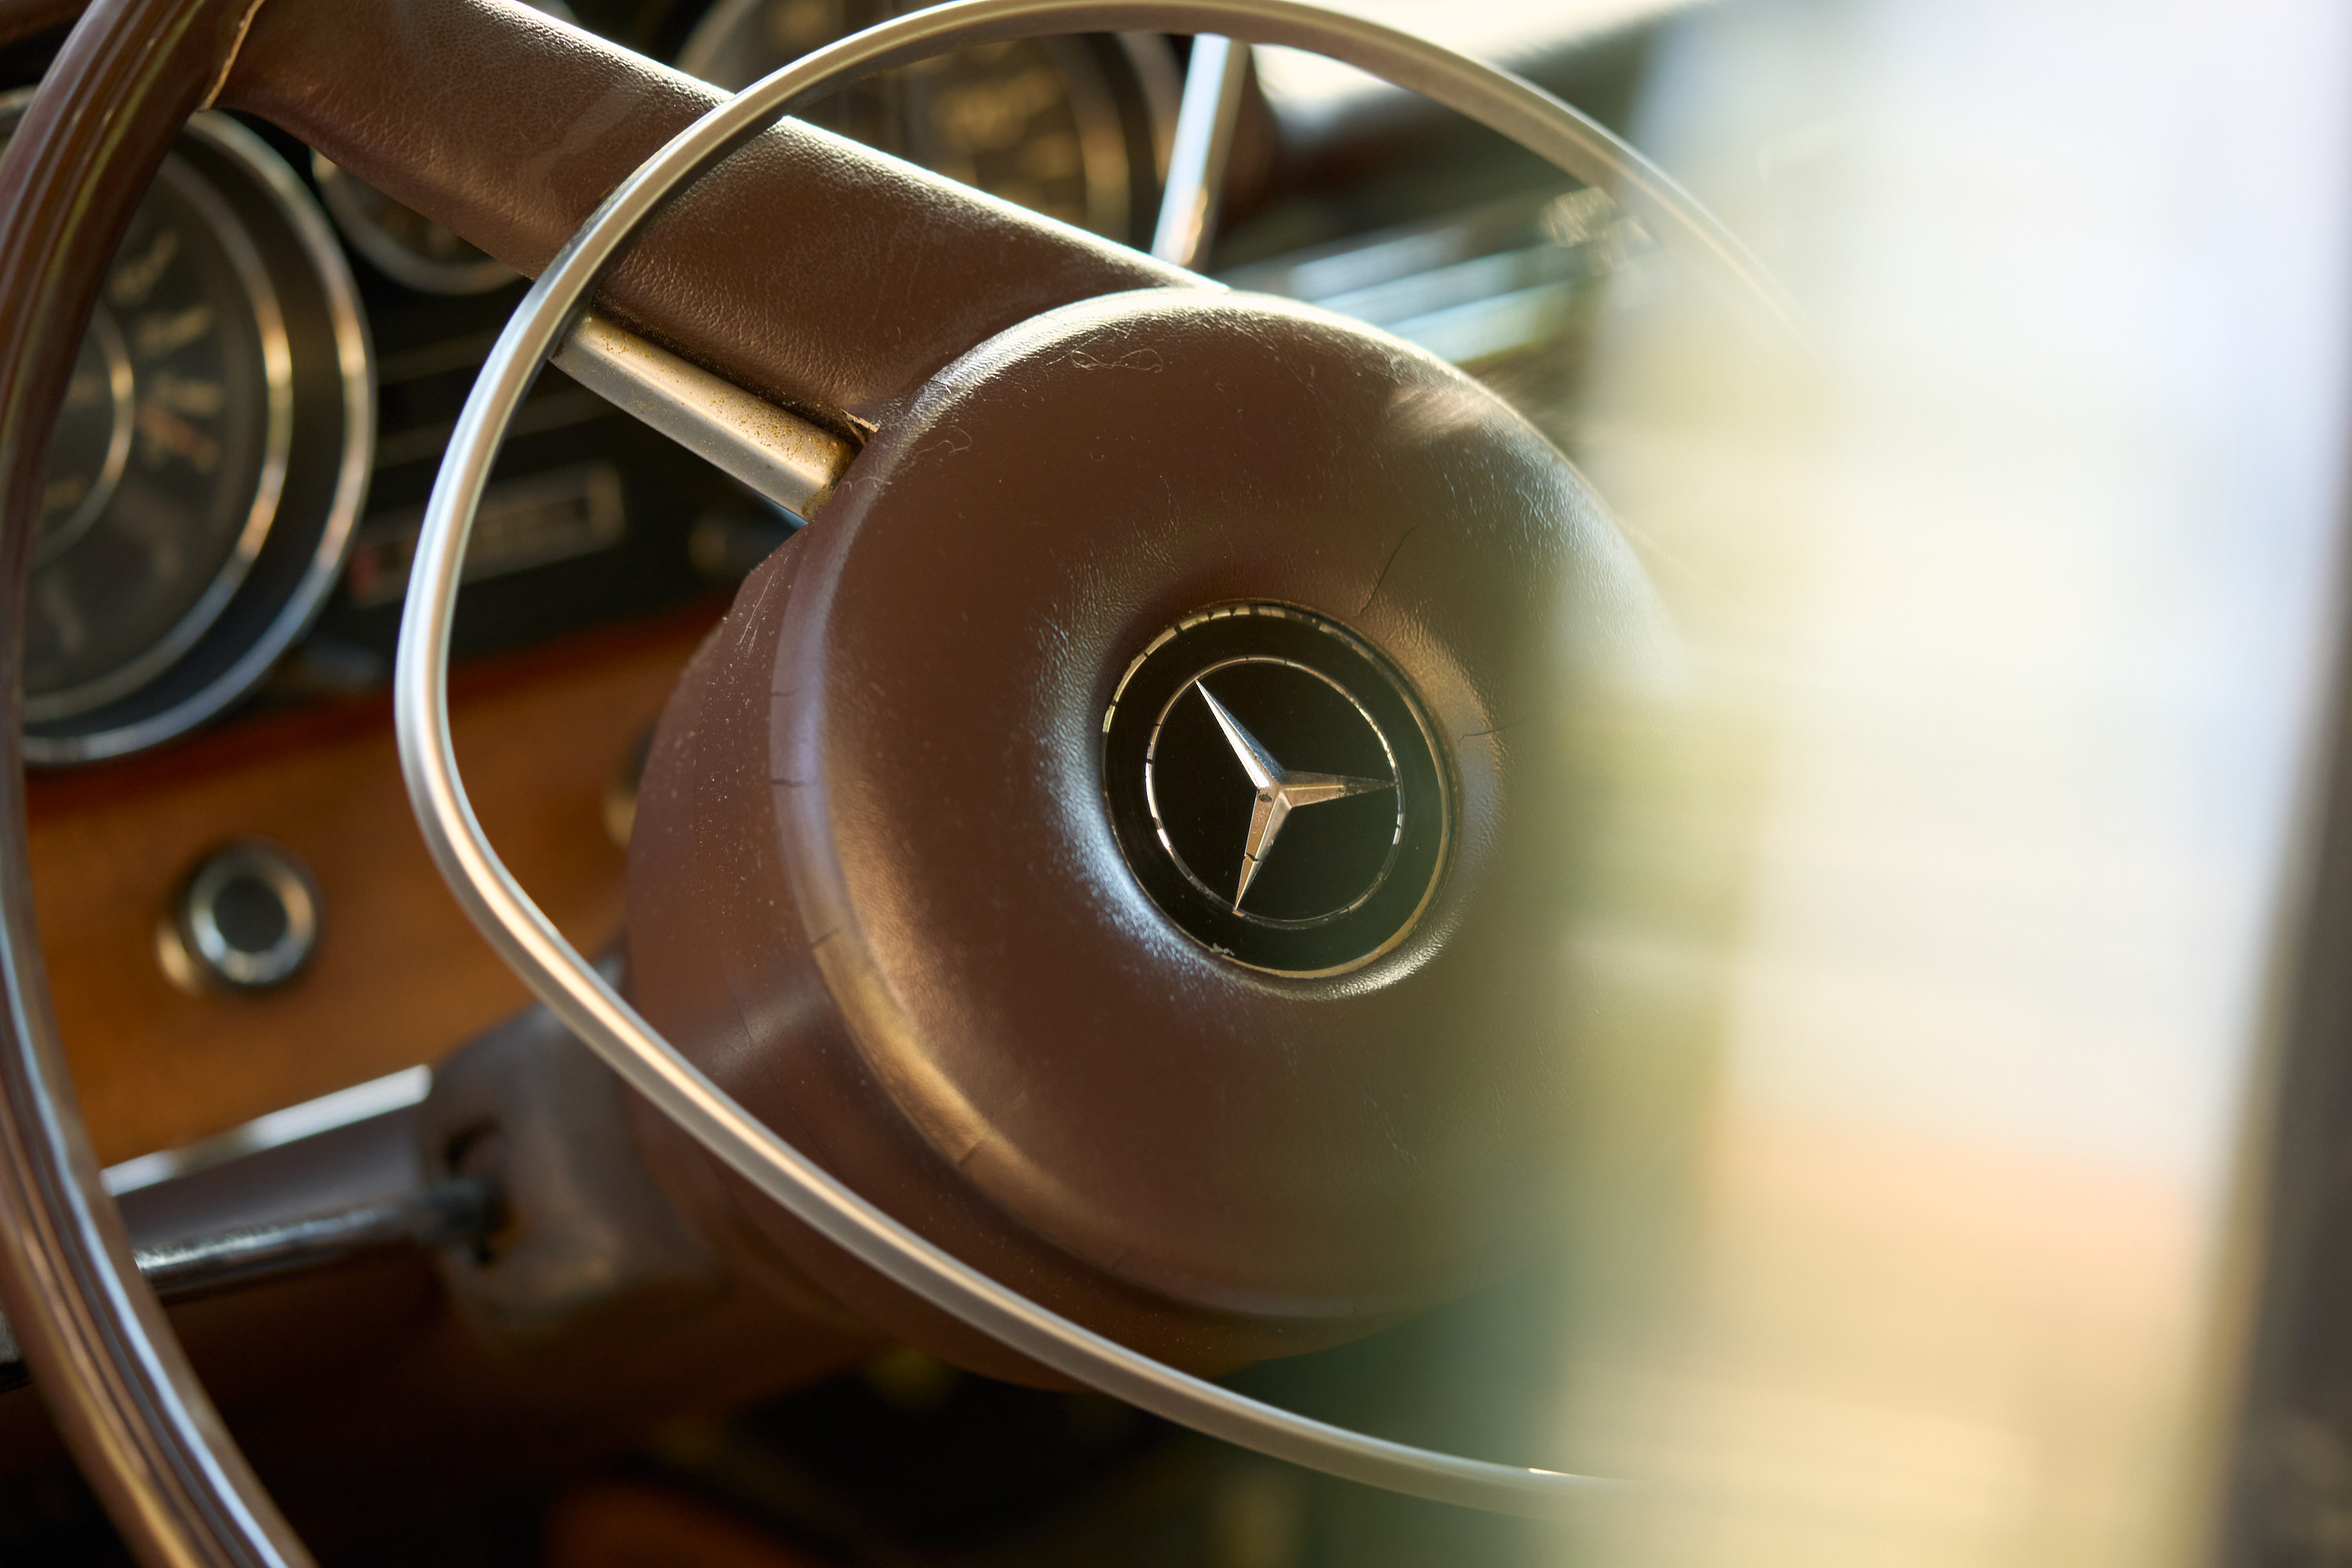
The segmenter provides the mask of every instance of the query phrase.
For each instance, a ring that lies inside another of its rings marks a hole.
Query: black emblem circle
[[[1112,823],[1126,862],[1152,900],[1187,934],[1231,960],[1274,973],[1311,976],[1352,969],[1395,947],[1426,907],[1445,861],[1452,826],[1447,773],[1429,727],[1404,681],[1375,650],[1335,622],[1287,605],[1251,603],[1218,605],[1189,616],[1154,638],[1126,669],[1103,720],[1104,786]]]

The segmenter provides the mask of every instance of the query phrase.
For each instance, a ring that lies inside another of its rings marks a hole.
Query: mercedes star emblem
[[[1239,879],[1234,898],[1234,910],[1240,910],[1252,883],[1292,810],[1379,790],[1394,789],[1394,778],[1379,779],[1286,770],[1197,679],[1189,689],[1197,690],[1234,752],[1255,792]]]
[[[1425,907],[1443,868],[1450,835],[1450,791],[1430,730],[1404,682],[1376,651],[1338,624],[1290,605],[1244,603],[1192,615],[1154,638],[1125,672],[1104,721],[1105,787],[1114,828],[1131,871],[1155,903],[1192,937],[1234,961],[1282,973],[1316,974],[1353,968],[1394,948]]]

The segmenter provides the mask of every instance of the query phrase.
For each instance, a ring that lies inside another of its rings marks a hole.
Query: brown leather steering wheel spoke
[[[793,122],[741,150],[654,224],[600,291],[599,309],[745,387],[838,428],[868,427],[971,344],[1052,306],[1122,289],[1197,281],[1181,270],[1044,219],[823,132]],[[219,103],[262,115],[363,179],[531,276],[622,177],[726,94],[526,8],[456,0],[270,0],[257,11]]]

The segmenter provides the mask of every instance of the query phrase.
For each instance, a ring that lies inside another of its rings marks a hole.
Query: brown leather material
[[[110,1200],[97,1194],[87,1224],[68,1191],[94,1187],[97,1170],[72,1098],[38,950],[29,882],[21,741],[24,612],[51,438],[75,358],[111,257],[172,142],[226,64],[252,0],[104,0],[71,34],[0,156],[0,556],[8,586],[0,647],[0,969],[9,991],[0,1029],[0,1300],[64,1436],[124,1536],[145,1561],[196,1563],[255,1561],[265,1539],[292,1563],[304,1559],[224,1431],[134,1265]]]
[[[741,384],[838,425],[843,413],[871,423],[971,345],[1036,312],[1074,300],[1141,286],[1201,284],[1193,276],[1024,211],[821,131],[793,122],[742,149],[654,220],[599,296],[611,314]],[[612,188],[666,141],[725,96],[718,90],[520,5],[480,0],[270,0],[257,16],[221,101],[273,121],[364,180],[534,276]]]
[[[867,1196],[963,1257],[1084,1321],[1185,1364],[1213,1367],[1350,1334],[1496,1277],[1542,1246],[1564,1170],[1654,1142],[1660,1129],[1615,1084],[1602,993],[1571,962],[1577,934],[1605,916],[1591,864],[1615,812],[1605,734],[1666,662],[1654,597],[1596,500],[1551,447],[1484,389],[1424,354],[1307,310],[1251,297],[1155,291],[1076,304],[1014,329],[950,369],[868,447],[824,519],[752,580],[674,699],[650,762],[630,863],[631,979],[646,1015],[751,1109]],[[1145,896],[1114,841],[1103,801],[1101,718],[1128,662],[1181,616],[1233,600],[1278,600],[1342,622],[1381,649],[1421,695],[1456,779],[1456,849],[1433,903],[1402,945],[1354,973],[1281,978],[1226,962],[1181,933]],[[740,1213],[829,1291],[900,1331],[922,1331],[903,1298],[748,1194]]]
[[[768,665],[736,654],[774,646],[808,535],[792,540],[744,584],[731,619],[705,644],[672,699],[641,784],[630,849],[633,885],[661,889],[653,907],[636,906],[628,931],[632,1000],[760,1110],[782,1136],[854,1178],[860,1190],[929,1235],[953,1237],[968,1260],[1159,1355],[1209,1373],[1333,1342],[1331,1331],[1183,1307],[1137,1289],[1041,1241],[978,1194],[887,1103],[847,1037],[789,901],[773,896],[784,879],[769,805]],[[739,1273],[797,1312],[835,1323],[872,1325],[975,1371],[1016,1381],[1063,1386],[1066,1382],[877,1277],[714,1162],[668,1120],[645,1110],[638,1131],[676,1198]]]

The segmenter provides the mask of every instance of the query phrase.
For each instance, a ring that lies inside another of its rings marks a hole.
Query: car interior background
[[[856,205],[894,166],[818,153],[793,187],[732,209],[698,186],[646,242],[701,222],[723,237],[708,275],[667,293],[626,272],[529,388],[479,507],[451,636],[450,731],[476,812],[516,879],[615,985],[698,1062],[866,1196],[1016,1288],[1188,1372],[1353,1431],[1596,1480],[1559,1517],[1524,1518],[1367,1488],[1224,1443],[1079,1385],[904,1292],[780,1213],[648,1108],[511,973],[450,895],[412,812],[392,681],[440,468],[501,331],[557,242],[707,101],[902,12],[881,0],[265,0],[241,22],[232,69],[173,143],[96,284],[50,441],[21,621],[26,825],[39,945],[81,1121],[138,1259],[196,1374],[291,1525],[325,1563],[1313,1565],[2352,1563],[2352,1371],[2338,1260],[2352,1005],[2341,754],[2352,19],[2318,1],[1354,0],[1340,8],[1502,65],[1575,105],[1664,168],[1794,301],[1801,342],[1615,196],[1414,93],[1297,49],[1152,31],[1087,32],[961,47],[846,85],[805,122],[1053,222],[991,234],[939,206],[908,251]],[[865,984],[824,956],[811,873],[763,845],[771,790],[798,790],[798,697],[756,683],[803,656],[883,760],[844,788],[845,878],[873,874],[916,946],[950,904],[987,928],[908,1007],[940,1009],[976,1043],[908,1068],[760,1057],[753,1037],[834,1026],[814,997]],[[1382,535],[1359,606],[1228,575],[1159,615],[1083,531],[1104,484],[1140,482],[1171,519],[1246,465],[1297,448],[1292,498],[1230,528],[1278,564],[1352,549],[1344,516],[1383,489],[1429,514]],[[1111,957],[1055,941],[1024,877],[1078,879],[1023,793],[1061,763],[976,763],[950,740],[990,681],[1034,693],[1041,756],[1070,687],[1086,789],[1054,800],[1132,868],[1152,933]],[[1490,731],[1434,724],[1452,654],[1382,637],[1372,605],[1513,506],[1569,563],[1499,544],[1460,633],[1560,668],[1570,697]],[[795,400],[759,388],[823,454],[799,510],[663,433],[610,366],[755,383],[662,311],[846,390]],[[133,1561],[14,1339],[0,1331],[0,1563]],[[1260,297],[1256,368],[1194,372],[1181,325],[1124,353],[1107,300],[1186,285],[1174,266]],[[1371,824],[1377,870],[1354,948],[1313,921],[1241,920],[1289,895],[1278,853]],[[1489,941],[1475,984],[1431,993],[1392,1040],[1244,1026],[1315,996],[1355,1004]],[[77,38],[78,0],[0,0],[0,135]],[[1182,745],[1248,775],[1238,891],[1196,875]],[[932,352],[925,323],[961,300],[1039,369],[1020,420],[957,401],[1002,366]],[[1377,745],[1286,773],[1257,718],[1343,699]],[[871,1131],[859,1098],[937,1092],[978,1124],[953,1147]],[[1379,458],[1361,492],[1326,477],[1377,438],[1449,449],[1507,426],[1475,471]],[[1502,937],[1446,902],[1486,863],[1544,886]],[[1184,1039],[1162,1099],[1089,1098],[1096,1064]],[[1055,1032],[1097,970],[1147,999],[1106,1033]],[[1355,408],[1362,430],[1256,413],[1248,375],[1290,377],[1317,408]],[[1249,1005],[1151,978],[1162,939],[1185,962],[1244,971]],[[1545,786],[1496,852],[1476,803],[1491,771]],[[1317,323],[1342,320],[1399,341],[1376,383]],[[1581,488],[1554,492],[1510,466],[1511,441],[1558,451]],[[1022,632],[1020,573],[1077,563]],[[1229,667],[1307,672],[1294,709]],[[759,932],[789,928],[817,957],[763,957]]]

